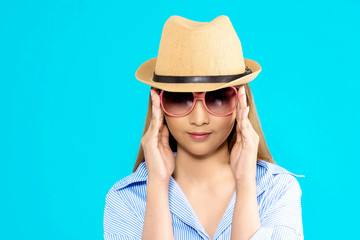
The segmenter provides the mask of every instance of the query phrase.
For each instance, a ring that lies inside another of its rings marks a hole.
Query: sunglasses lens
[[[230,112],[235,108],[236,104],[236,92],[233,88],[229,87],[213,91],[207,92],[205,95],[205,101],[207,106],[210,111],[216,114],[226,114]]]
[[[170,92],[164,91],[162,97],[163,106],[166,111],[171,114],[176,115],[181,115],[186,113],[192,107],[193,101],[193,94],[190,92]]]
[[[229,87],[213,91],[206,92],[205,97],[205,102],[207,107],[210,111],[212,113],[221,115],[225,115],[231,112],[236,106],[236,89]],[[189,92],[171,92],[163,91],[162,100],[163,107],[165,111],[173,115],[182,115],[188,112],[191,108],[193,104],[194,98],[193,93]]]

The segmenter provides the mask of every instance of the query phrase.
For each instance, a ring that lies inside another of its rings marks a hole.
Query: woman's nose
[[[190,114],[190,119],[191,123],[193,123],[197,125],[201,125],[209,122],[209,114],[201,100],[197,100],[193,109],[191,113]]]

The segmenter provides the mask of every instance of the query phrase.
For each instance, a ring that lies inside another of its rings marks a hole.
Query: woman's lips
[[[201,141],[205,140],[211,133],[189,133],[189,134],[194,140]]]

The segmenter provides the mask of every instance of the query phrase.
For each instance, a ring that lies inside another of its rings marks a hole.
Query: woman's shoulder
[[[141,238],[142,225],[145,209],[144,191],[142,185],[137,183],[144,181],[144,172],[143,165],[140,165],[136,171],[124,177],[116,182],[110,189],[106,195],[105,202],[103,226],[104,226],[104,233],[108,237],[117,237],[129,236],[133,236],[137,239]]]
[[[141,162],[138,167],[136,171],[122,178],[113,184],[110,190],[114,191],[118,191],[122,189],[124,189],[133,185],[133,184],[140,183],[146,183],[147,179],[147,173],[146,166],[145,162]]]
[[[301,175],[291,172],[285,168],[273,163],[268,162],[264,160],[259,160],[257,163],[257,188],[258,195],[265,191],[272,192],[277,192],[276,194],[282,193],[289,190],[296,191],[301,195],[301,190],[300,185],[296,177],[305,177],[305,175]]]
[[[259,160],[257,161],[258,169],[259,171],[259,168],[262,168],[269,174],[275,175],[280,174],[288,174],[297,177],[305,177],[305,175],[299,175],[292,172],[291,172],[283,167],[282,167],[279,165],[274,163],[268,162],[264,160]]]
[[[138,167],[136,171],[122,178],[112,185],[106,195],[105,200],[108,206],[112,206],[111,205],[115,206],[120,209],[126,208],[128,206],[142,204],[146,199],[146,189],[147,173],[146,169],[145,162],[142,162]]]

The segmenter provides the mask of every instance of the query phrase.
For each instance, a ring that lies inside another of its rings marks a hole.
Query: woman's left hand
[[[256,181],[256,173],[257,157],[259,141],[259,137],[248,119],[249,107],[246,102],[245,88],[243,85],[239,90],[238,99],[239,101],[237,106],[236,117],[236,133],[237,135],[236,142],[233,147],[230,154],[230,163],[233,174],[237,183],[245,181]]]

